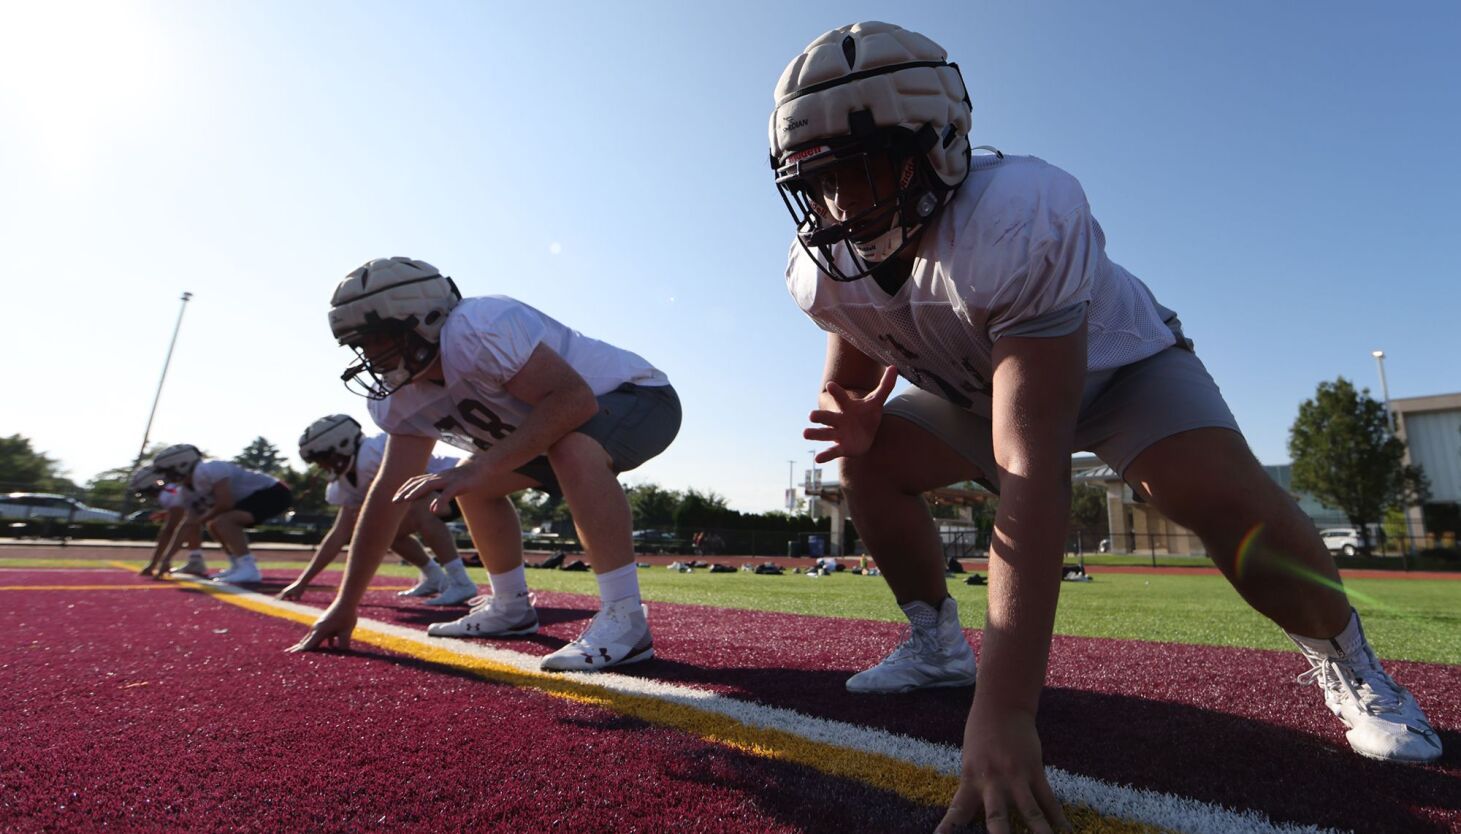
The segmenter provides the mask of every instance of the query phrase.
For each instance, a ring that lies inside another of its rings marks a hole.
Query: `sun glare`
[[[15,122],[10,132],[14,140],[35,143],[34,158],[60,179],[83,178],[103,148],[145,122],[158,103],[163,63],[163,39],[154,20],[149,19],[142,4],[118,2],[0,2],[0,103]]]

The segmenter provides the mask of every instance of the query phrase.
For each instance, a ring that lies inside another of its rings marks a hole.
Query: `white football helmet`
[[[859,279],[902,251],[969,175],[971,104],[958,66],[947,61],[945,50],[923,35],[881,22],[861,22],[837,28],[816,39],[788,65],[777,84],[770,124],[770,160],[779,190],[796,223],[798,241],[832,278],[845,281]],[[833,177],[865,176],[873,201],[856,215],[840,220],[832,217],[823,203],[823,180]],[[844,240],[850,245],[856,270],[839,269],[831,248]],[[878,193],[873,165],[891,165],[892,193]]]
[[[129,478],[127,487],[130,492],[142,497],[149,497],[161,491],[166,482],[152,465],[144,464],[135,471]]]
[[[165,480],[176,482],[188,476],[202,459],[202,455],[196,447],[189,444],[177,444],[164,449],[155,456],[151,464],[156,473]]]
[[[306,429],[299,439],[299,454],[305,462],[334,470],[337,459],[347,461],[355,455],[364,439],[361,424],[349,415],[335,414],[317,420]]]
[[[331,301],[330,326],[338,342],[354,349],[360,359],[341,375],[348,387],[373,399],[381,399],[408,383],[434,361],[439,349],[440,332],[449,314],[462,297],[453,281],[428,263],[403,257],[372,260],[354,271],[338,284]],[[364,340],[370,335],[385,335],[400,339],[395,349],[367,358],[363,349]]]

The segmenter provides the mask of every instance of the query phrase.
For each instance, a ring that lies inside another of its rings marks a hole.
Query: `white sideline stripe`
[[[606,672],[586,673],[552,673],[585,685],[625,694],[650,697],[730,718],[749,727],[776,730],[832,746],[886,756],[956,777],[960,768],[960,751],[955,747],[770,706],[743,701],[702,689]],[[1119,785],[1047,766],[1047,778],[1060,800],[1092,809],[1102,815],[1192,834],[1230,834],[1236,830],[1256,834],[1341,834],[1340,830],[1275,822],[1258,811],[1233,809],[1171,794]],[[537,656],[454,638],[435,638],[413,628],[362,618],[357,626],[402,640],[500,664],[534,675],[542,675]],[[286,611],[316,616],[322,610],[298,603],[283,601],[227,584],[208,582],[202,584]]]

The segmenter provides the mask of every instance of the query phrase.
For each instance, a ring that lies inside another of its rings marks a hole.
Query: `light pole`
[[[1387,419],[1387,423],[1393,435],[1395,429],[1395,423],[1393,415],[1391,411],[1384,362],[1385,354],[1383,350],[1375,350],[1370,353],[1376,360],[1379,374]]]
[[[153,421],[180,329],[181,322],[188,303],[192,297],[192,292],[183,292],[181,299],[181,305],[169,346],[144,433],[141,445],[134,461],[133,472],[140,464],[150,438],[150,432]],[[130,507],[131,499],[131,491],[125,491],[123,498],[124,509]]]

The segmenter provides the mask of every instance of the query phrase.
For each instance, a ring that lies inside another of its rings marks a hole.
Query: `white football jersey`
[[[383,399],[370,402],[370,412],[377,425],[387,433],[436,438],[466,451],[486,450],[515,430],[533,407],[508,393],[505,386],[520,371],[539,344],[548,345],[584,379],[597,397],[628,383],[651,387],[669,384],[667,376],[638,355],[581,334],[528,305],[505,296],[485,296],[461,301],[451,312],[440,336],[444,386],[428,381],[415,381]]]
[[[1129,365],[1174,344],[1181,327],[1174,313],[1160,306],[1143,283],[1106,257],[1104,236],[1075,177],[1035,157],[974,156],[968,178],[919,241],[909,280],[891,297],[870,276],[849,283],[831,280],[794,240],[787,269],[787,287],[800,308],[823,329],[837,334],[874,360],[893,366],[913,384],[961,406],[988,415],[993,343],[1003,336],[1063,335],[1076,329],[1084,315],[1088,329],[1088,370],[1097,371]],[[841,268],[856,271],[844,244],[836,249]]]
[[[164,510],[183,509],[189,518],[196,518],[204,514],[212,506],[213,500],[211,494],[205,495],[200,495],[182,484],[169,483],[165,485],[157,497],[157,502]]]
[[[344,474],[330,482],[326,489],[326,500],[329,504],[350,507],[362,506],[382,462],[387,438],[387,434],[378,434],[364,439]],[[435,474],[455,467],[461,461],[454,457],[433,455],[427,464],[427,472]]]
[[[228,461],[216,460],[201,461],[195,466],[192,476],[192,490],[201,495],[212,496],[215,485],[227,480],[232,498],[235,503],[254,493],[271,487],[282,482],[272,476],[248,469]]]

